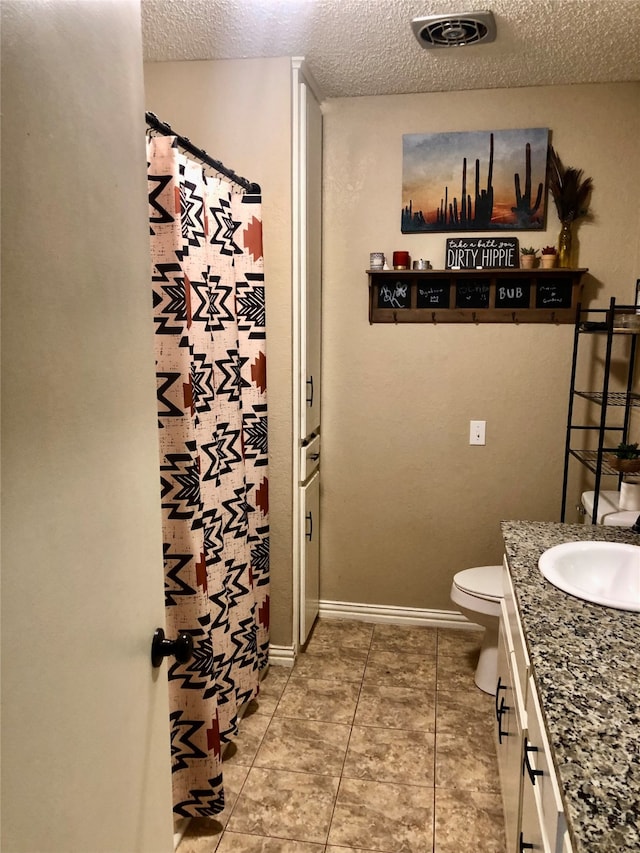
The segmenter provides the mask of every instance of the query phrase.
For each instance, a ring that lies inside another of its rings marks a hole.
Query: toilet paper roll
[[[632,483],[622,482],[620,491],[619,508],[621,510],[640,510],[640,483]]]

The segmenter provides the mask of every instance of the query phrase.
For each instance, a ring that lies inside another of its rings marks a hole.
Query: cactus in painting
[[[511,208],[512,212],[516,215],[516,225],[523,227],[532,224],[533,219],[539,208],[542,199],[543,189],[543,182],[539,183],[535,203],[531,204],[531,147],[530,143],[526,143],[525,160],[525,186],[524,193],[521,192],[520,174],[516,172],[514,175],[516,202],[516,206]]]
[[[490,133],[490,151],[488,172],[486,189],[480,190],[479,183],[479,160],[476,158],[475,204],[475,208],[474,225],[481,227],[489,227],[493,212],[494,191],[492,183],[494,151],[494,134]]]

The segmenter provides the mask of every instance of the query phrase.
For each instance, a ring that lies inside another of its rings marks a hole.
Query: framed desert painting
[[[543,127],[505,130],[403,135],[403,167],[401,233],[536,230],[545,228],[546,206],[546,174],[549,131]]]

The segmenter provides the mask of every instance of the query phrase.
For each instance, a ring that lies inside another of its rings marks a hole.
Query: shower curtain
[[[168,659],[174,813],[183,817],[212,816],[224,808],[221,750],[237,733],[239,708],[258,694],[260,673],[268,663],[269,591],[269,562],[265,310],[260,196],[233,192],[229,183],[210,175],[178,150],[175,137],[150,137],[147,142],[153,310],[154,315],[167,636],[174,637],[181,630],[192,634],[195,655],[185,664]]]

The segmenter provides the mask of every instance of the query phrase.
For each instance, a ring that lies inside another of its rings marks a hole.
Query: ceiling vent
[[[428,49],[448,47],[453,47],[493,42],[496,37],[496,26],[492,11],[478,11],[453,15],[438,15],[416,18],[412,20],[412,29],[421,46]]]

